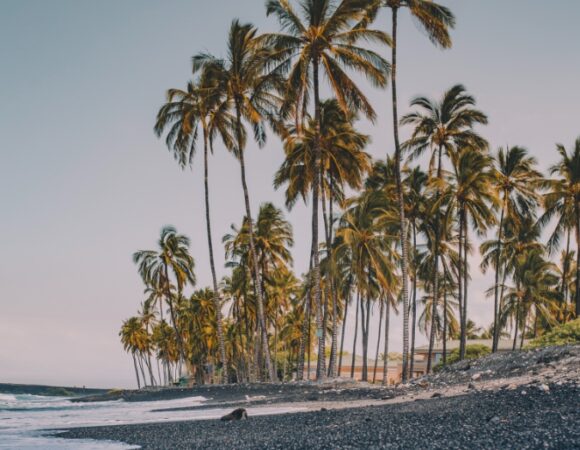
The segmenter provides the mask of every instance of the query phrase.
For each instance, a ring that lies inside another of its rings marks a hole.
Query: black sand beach
[[[479,360],[458,363],[437,374],[413,380],[409,385],[388,388],[353,383],[347,380],[336,383],[306,383],[211,386],[153,391],[125,391],[121,396],[127,401],[140,401],[202,395],[210,400],[202,406],[180,407],[180,411],[211,407],[230,408],[246,407],[250,409],[250,418],[245,421],[224,423],[218,420],[207,420],[80,428],[61,433],[60,437],[119,441],[149,449],[221,449],[296,448],[489,449],[580,449],[580,346],[563,346],[530,351],[489,355]],[[309,411],[267,416],[252,416],[251,409],[266,405],[299,406]],[[90,401],[108,400],[114,393],[85,399]]]
[[[227,423],[216,420],[73,429],[60,437],[114,440],[140,446],[145,449],[243,449],[276,448],[283,449],[319,448],[468,449],[569,449],[580,448],[580,391],[577,386],[567,385],[551,387],[549,392],[523,387],[517,389],[486,392],[476,392],[449,398],[442,397],[426,400],[380,406],[267,416],[251,417],[246,421]]]

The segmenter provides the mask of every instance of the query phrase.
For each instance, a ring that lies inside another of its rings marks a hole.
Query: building
[[[342,357],[342,362],[340,374],[340,378],[350,378],[352,372],[354,380],[361,381],[363,373],[363,357],[355,354],[354,370],[352,370],[352,354],[344,353]],[[383,360],[374,361],[376,360],[369,358],[367,360],[367,381],[370,382],[382,383],[383,375]],[[388,379],[388,384],[398,384],[401,380],[401,372],[400,361],[394,360],[389,360],[387,369]],[[308,374],[310,380],[316,380],[316,357],[314,354],[310,364],[310,370],[308,370],[308,362],[305,360],[305,378]],[[377,366],[375,376],[375,361]],[[328,368],[329,363],[328,359],[326,363]],[[339,361],[337,361],[337,366],[339,365]]]

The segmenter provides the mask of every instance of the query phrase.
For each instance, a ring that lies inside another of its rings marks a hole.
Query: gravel
[[[485,392],[475,392],[460,396],[370,407],[253,417],[245,421],[226,423],[215,420],[71,429],[58,437],[114,440],[140,446],[144,449],[257,449],[261,448],[298,449],[304,448],[327,449],[371,448],[408,449],[421,448],[440,449],[580,449],[580,390],[575,384],[551,385],[549,393],[539,389],[528,389],[527,395],[522,395],[523,387]]]
[[[58,437],[121,441],[147,449],[248,449],[269,448],[292,449],[306,448],[321,449],[370,448],[411,449],[580,449],[580,345],[490,355],[475,361],[462,361],[435,374],[393,387],[374,386],[343,380],[321,384],[311,383],[265,384],[195,387],[113,393],[128,401],[158,400],[200,395],[210,399],[201,406],[178,408],[184,410],[217,406],[234,409],[240,407],[299,402],[326,407],[308,412],[254,417],[232,423],[210,420],[83,428],[78,428],[62,433]],[[356,408],[334,409],[329,405],[347,404],[361,400]],[[109,395],[87,397],[81,401],[111,400]]]

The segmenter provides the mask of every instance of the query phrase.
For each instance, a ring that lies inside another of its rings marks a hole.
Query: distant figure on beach
[[[246,409],[242,408],[238,408],[233,411],[229,414],[222,417],[221,420],[223,421],[244,420],[248,418]]]

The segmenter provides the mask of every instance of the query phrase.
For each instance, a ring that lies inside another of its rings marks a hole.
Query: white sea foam
[[[47,435],[47,430],[64,430],[76,427],[146,423],[172,421],[215,419],[227,414],[231,410],[216,407],[192,410],[170,411],[152,411],[163,409],[202,405],[207,399],[201,396],[167,400],[140,402],[126,402],[121,400],[89,403],[74,403],[64,397],[48,397],[33,395],[16,395],[0,394],[0,448],[39,449],[78,449],[89,450],[134,448],[116,443],[59,439]],[[298,408],[256,407],[258,408],[248,408],[250,415],[274,414],[302,410]]]

